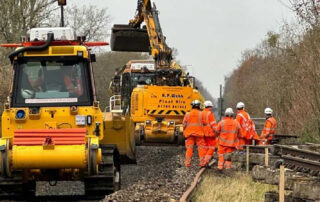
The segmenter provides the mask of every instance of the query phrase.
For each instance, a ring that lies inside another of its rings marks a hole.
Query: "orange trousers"
[[[191,160],[192,158],[194,145],[196,144],[198,148],[198,152],[200,164],[198,165],[203,166],[207,165],[206,164],[205,160],[206,150],[206,145],[205,141],[203,137],[199,137],[191,136],[187,138],[185,142],[186,148],[185,165],[187,167],[191,166]]]
[[[239,141],[239,150],[243,150],[244,148],[245,143],[246,145],[246,139],[244,138],[240,138]]]
[[[218,169],[221,170],[225,167],[226,169],[230,169],[232,164],[231,159],[231,158],[226,159],[226,162],[224,156],[224,155],[228,153],[231,153],[235,151],[235,147],[230,147],[226,146],[218,145],[218,154],[219,158],[218,165]]]
[[[216,146],[216,138],[214,137],[204,137],[206,144],[207,151],[206,152],[205,159],[206,163],[210,163],[208,162],[213,158]]]

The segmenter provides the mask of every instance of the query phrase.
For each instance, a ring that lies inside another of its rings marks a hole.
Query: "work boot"
[[[202,168],[204,168],[208,165],[206,164],[200,164],[201,169]]]
[[[221,169],[217,168],[217,172],[219,173],[223,173],[223,169]]]

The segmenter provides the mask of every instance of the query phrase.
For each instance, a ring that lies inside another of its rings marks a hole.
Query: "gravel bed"
[[[122,186],[121,190],[105,197],[104,201],[171,201],[178,200],[187,189],[193,180],[194,177],[200,168],[199,165],[197,151],[195,150],[191,167],[189,168],[184,167],[184,157],[185,151],[184,147],[168,146],[141,146],[137,148],[137,165],[121,165],[121,176]]]

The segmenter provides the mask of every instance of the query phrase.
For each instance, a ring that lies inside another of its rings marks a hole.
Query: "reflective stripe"
[[[223,142],[230,144],[232,144],[240,141],[238,140],[240,139],[236,139],[233,141],[226,140],[222,138],[220,137],[222,136],[219,136],[218,139]]]
[[[189,120],[189,114],[187,114],[187,122],[186,127],[193,126],[201,126],[202,128],[203,124],[201,123],[202,113],[201,111],[199,114],[198,121],[198,123],[191,123],[190,125]]]
[[[210,121],[210,125],[216,124],[216,121],[212,121],[211,123]]]
[[[215,149],[215,147],[213,146],[208,146],[209,149]]]
[[[221,132],[222,133],[229,133],[236,134],[238,133],[234,130],[226,130],[222,129]]]
[[[197,123],[193,123],[191,124],[187,124],[187,127],[192,126],[204,126],[201,124]]]
[[[247,121],[247,120],[242,113],[237,114],[243,118],[246,123]]]
[[[207,146],[203,146],[199,145],[198,148],[201,149],[203,148],[204,150],[206,147]]]
[[[243,128],[244,128],[247,121],[247,120],[243,114],[241,113],[237,114],[244,119],[244,121],[242,125],[240,126]]]
[[[186,148],[193,148],[195,146],[193,145],[186,145]]]

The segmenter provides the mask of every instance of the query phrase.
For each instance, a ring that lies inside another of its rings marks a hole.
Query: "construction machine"
[[[117,24],[113,26],[111,38],[111,51],[118,51],[149,52],[155,61],[130,61],[122,68],[117,72],[113,80],[113,87],[118,87],[112,91],[121,96],[123,108],[130,112],[132,118],[135,124],[135,136],[136,144],[147,143],[173,143],[184,144],[182,121],[185,113],[191,109],[191,104],[192,100],[197,99],[203,102],[204,100],[202,96],[194,85],[194,78],[186,74],[180,66],[172,60],[172,49],[166,44],[166,38],[163,34],[158,15],[156,5],[149,0],[138,0],[136,16],[126,24]]]
[[[111,42],[111,51],[121,51],[148,52],[153,57],[154,61],[129,61],[124,67],[117,71],[113,81],[113,93],[121,95],[122,102],[122,106],[126,111],[130,111],[131,117],[135,124],[135,136],[136,144],[147,143],[173,143],[184,144],[182,121],[185,113],[191,109],[191,102],[196,99],[204,101],[202,96],[194,85],[194,78],[186,74],[180,66],[172,60],[172,49],[166,44],[166,38],[163,34],[158,15],[156,5],[149,0],[138,0],[137,11],[135,17],[126,24],[115,24],[112,29]]]
[[[112,97],[110,112],[101,112],[96,95],[92,63],[95,62],[95,55],[89,51],[91,46],[108,45],[104,42],[85,42],[83,37],[75,38],[72,28],[58,27],[56,28],[31,28],[29,39],[17,44],[3,44],[2,47],[16,47],[16,50],[9,55],[13,67],[13,71],[9,95],[2,114],[2,125],[0,143],[0,197],[13,196],[34,196],[36,181],[48,181],[52,183],[59,181],[80,181],[84,182],[86,196],[91,197],[103,198],[106,194],[114,192],[120,188],[120,155],[124,156],[133,161],[135,160],[135,147],[133,134],[134,126],[128,114],[124,116],[116,97]]]

